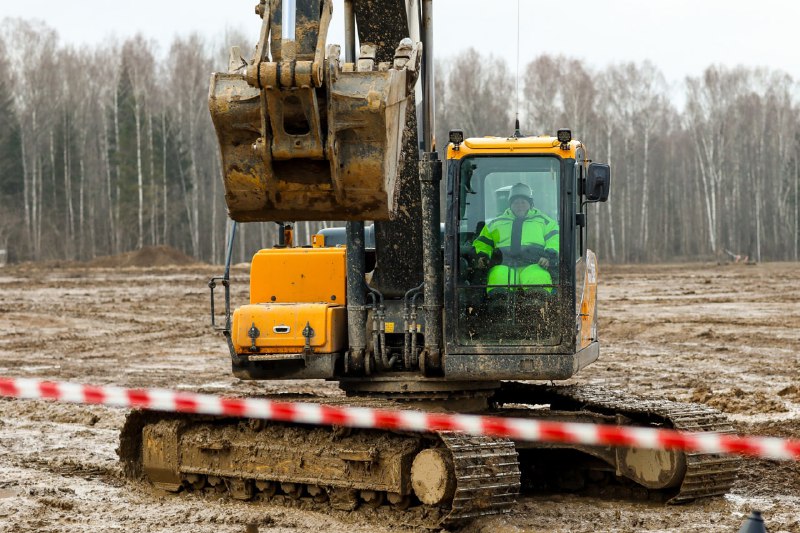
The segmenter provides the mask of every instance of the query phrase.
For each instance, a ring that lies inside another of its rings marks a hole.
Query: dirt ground
[[[600,269],[601,358],[572,381],[596,384],[679,400],[706,403],[727,413],[739,432],[800,438],[800,273],[796,264],[727,265],[699,264],[660,266],[614,266]],[[222,269],[203,265],[115,267],[107,262],[90,268],[79,265],[20,266],[0,268],[0,375],[139,387],[161,387],[213,393],[244,394],[285,389],[337,394],[335,386],[327,383],[243,383],[231,377],[224,339],[209,329],[207,279]],[[403,530],[358,514],[311,512],[270,503],[251,504],[191,495],[159,495],[143,484],[124,480],[115,451],[125,411],[110,408],[0,399],[0,531],[117,531],[242,533],[250,523],[265,531],[385,532]],[[762,510],[770,532],[800,532],[800,465],[792,463],[746,459],[738,481],[727,497],[680,506],[568,496],[523,496],[511,514],[474,521],[463,530],[476,533],[534,532],[651,531],[735,532],[751,509]],[[234,268],[234,304],[246,301],[247,269]]]

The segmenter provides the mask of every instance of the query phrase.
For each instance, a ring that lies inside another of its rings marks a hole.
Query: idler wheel
[[[439,506],[449,502],[453,497],[456,486],[456,481],[453,462],[450,453],[444,448],[433,448],[421,451],[414,459],[411,470],[411,477],[412,487],[417,497],[422,503],[433,506]]]
[[[685,453],[677,450],[655,450],[631,448],[617,448],[617,469],[622,475],[649,489],[654,489],[658,490],[680,486],[684,478],[687,469]]]

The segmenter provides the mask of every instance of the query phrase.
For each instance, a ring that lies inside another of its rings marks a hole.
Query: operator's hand
[[[550,264],[549,258],[543,257],[539,259],[538,264],[540,267],[545,268],[549,268]]]

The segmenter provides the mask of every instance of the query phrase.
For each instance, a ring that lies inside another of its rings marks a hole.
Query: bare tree
[[[0,248],[7,249],[9,240],[14,240],[20,244],[24,239],[19,230],[24,219],[21,207],[23,199],[24,175],[21,130],[14,105],[10,66],[7,60],[4,43],[0,39],[0,123],[4,125],[0,130]],[[13,262],[20,254],[17,250],[11,250],[10,257]]]
[[[201,201],[205,200],[203,194],[206,189],[205,185],[218,178],[218,166],[205,165],[204,156],[218,150],[207,107],[208,83],[209,72],[213,71],[211,58],[205,53],[205,43],[199,35],[194,34],[186,38],[178,38],[173,42],[167,62],[170,75],[168,86],[180,144],[186,149],[188,157],[188,168],[182,168],[184,187],[187,196],[186,207],[192,255],[201,254],[200,234],[201,230]]]
[[[528,126],[532,134],[543,134],[556,131],[563,109],[560,90],[562,83],[562,71],[561,67],[564,62],[564,57],[553,57],[544,54],[528,64],[524,72],[524,89],[523,106]]]
[[[88,258],[154,244],[169,244],[204,260],[222,261],[227,247],[220,246],[229,230],[221,191],[219,149],[207,109],[209,72],[227,69],[228,46],[250,42],[243,34],[229,33],[223,45],[194,35],[175,39],[165,60],[159,60],[154,45],[138,35],[121,43],[110,40],[98,48],[59,47],[56,32],[41,23],[9,19],[0,24],[0,210],[0,247],[5,241],[25,243],[14,251],[11,259]],[[800,111],[796,81],[786,74],[766,69],[709,67],[702,76],[686,80],[685,108],[680,111],[672,104],[662,74],[650,63],[613,65],[599,69],[565,56],[541,56],[524,67],[519,105],[524,133],[553,134],[558,127],[569,127],[588,147],[590,159],[612,163],[614,178],[610,203],[591,207],[590,244],[613,261],[649,261],[744,254],[760,260],[797,259],[800,254]],[[517,105],[514,77],[504,61],[470,50],[437,65],[436,93],[437,149],[445,148],[448,129],[462,128],[468,136],[511,134]],[[273,243],[277,236],[277,225],[265,223],[240,232],[236,258],[246,261],[253,250]],[[296,242],[304,245],[319,228],[338,223],[296,221]]]
[[[630,191],[639,198],[637,244],[638,253],[643,257],[651,250],[649,224],[650,215],[648,208],[650,198],[651,164],[651,147],[653,138],[656,133],[665,129],[665,114],[668,109],[666,102],[666,83],[661,73],[648,61],[639,66],[632,63],[609,67],[607,74],[611,90],[605,93],[621,130],[625,132],[627,138],[637,141],[632,144],[641,152],[637,159],[640,163],[635,170],[634,179],[642,185]]]
[[[136,168],[137,214],[137,247],[141,248],[144,244],[145,230],[145,187],[149,197],[153,190],[153,180],[152,127],[145,128],[152,125],[150,118],[151,114],[150,95],[155,93],[155,78],[156,68],[154,54],[155,45],[140,34],[124,43],[122,49],[122,62],[131,81],[133,114],[135,128]],[[145,178],[146,168],[150,170]]]
[[[491,56],[485,57],[471,48],[456,57],[451,63],[452,67],[449,73],[447,87],[448,100],[444,115],[446,123],[464,130],[466,136],[501,135],[508,135],[513,132],[514,82],[505,61]]]
[[[47,164],[46,160],[50,145],[49,141],[52,122],[58,118],[58,93],[56,80],[57,66],[53,52],[56,48],[57,38],[55,31],[38,22],[31,22],[18,19],[6,19],[2,24],[3,41],[16,43],[13,48],[8,49],[9,62],[14,73],[14,90],[19,118],[22,125],[22,137],[25,171],[24,202],[27,242],[31,242],[33,258],[40,259],[46,249],[49,253],[53,249],[43,247],[44,212],[43,181]]]
[[[730,156],[729,144],[732,132],[731,118],[728,114],[731,104],[746,88],[746,73],[742,70],[726,71],[716,67],[709,67],[701,78],[687,78],[687,93],[686,116],[687,126],[697,142],[693,144],[703,186],[707,222],[708,240],[712,253],[718,253],[719,220],[718,213],[718,201]]]

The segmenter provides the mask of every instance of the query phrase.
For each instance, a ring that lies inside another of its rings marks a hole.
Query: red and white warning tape
[[[363,428],[377,428],[416,431],[444,430],[529,441],[646,448],[653,449],[677,449],[707,453],[723,453],[745,455],[782,460],[800,460],[800,441],[768,437],[749,437],[712,433],[691,433],[662,429],[545,421],[540,420],[399,410],[385,410],[360,407],[341,407],[304,403],[283,402],[254,398],[230,398],[158,389],[128,389],[112,386],[90,386],[71,383],[0,377],[0,396],[33,399],[49,399],[66,402],[189,413],[254,418],[318,425],[335,425]]]

